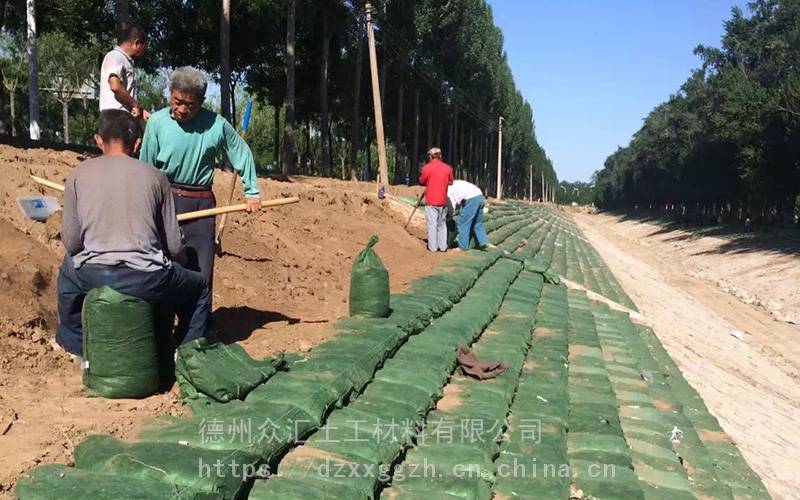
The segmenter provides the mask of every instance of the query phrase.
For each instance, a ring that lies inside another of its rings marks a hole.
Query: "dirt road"
[[[775,498],[797,498],[800,481],[796,472],[800,457],[800,346],[800,327],[778,320],[765,309],[754,304],[746,304],[717,283],[731,272],[736,260],[723,252],[706,252],[715,242],[699,241],[693,249],[691,240],[684,240],[680,246],[671,244],[669,238],[642,224],[606,215],[577,214],[576,221],[639,308],[687,379],[696,389]],[[757,266],[759,276],[748,281],[754,290],[773,290],[773,299],[779,301],[797,292],[800,281],[783,271],[788,262],[800,269],[800,257],[765,251],[754,251],[747,254],[750,266]],[[687,253],[696,258],[690,265]],[[702,274],[698,274],[698,266],[703,266]]]

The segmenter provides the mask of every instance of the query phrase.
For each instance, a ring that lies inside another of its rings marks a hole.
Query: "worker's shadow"
[[[279,312],[258,310],[245,306],[225,307],[217,309],[213,314],[213,329],[218,339],[225,343],[232,343],[244,340],[250,337],[253,332],[273,322],[286,322],[291,325],[299,323],[300,319],[287,316]]]

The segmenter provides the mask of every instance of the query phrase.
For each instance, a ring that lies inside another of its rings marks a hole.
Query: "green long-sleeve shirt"
[[[146,126],[140,156],[140,160],[150,164],[161,170],[171,182],[193,185],[212,185],[214,176],[214,167],[220,152],[225,153],[233,166],[242,179],[246,197],[259,197],[259,191],[252,152],[247,144],[227,121],[219,115],[203,107],[190,122],[181,123],[172,118],[169,107],[152,114]]]

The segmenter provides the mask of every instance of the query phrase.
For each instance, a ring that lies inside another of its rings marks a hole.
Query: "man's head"
[[[171,114],[177,121],[182,122],[189,121],[194,118],[203,105],[207,86],[207,81],[204,75],[197,69],[189,66],[185,66],[177,69],[172,73],[169,80],[170,100]]]
[[[119,46],[132,58],[137,59],[142,57],[146,50],[147,40],[145,32],[140,27],[132,26],[125,29],[119,38]]]
[[[427,153],[428,162],[434,159],[437,159],[441,160],[442,156],[442,152],[440,148],[436,147],[432,147]]]
[[[95,141],[104,154],[123,154],[131,157],[138,149],[141,142],[141,129],[136,121],[131,114],[123,110],[112,109],[101,111],[98,123],[98,131],[95,135]]]

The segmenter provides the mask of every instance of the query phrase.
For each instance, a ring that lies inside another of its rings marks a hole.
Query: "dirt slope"
[[[800,346],[797,341],[800,330],[797,326],[777,320],[761,307],[745,304],[715,284],[723,276],[738,279],[731,273],[752,271],[749,276],[741,277],[753,290],[773,290],[772,296],[789,305],[800,281],[794,273],[800,263],[800,258],[767,251],[753,251],[743,255],[707,252],[712,242],[685,240],[677,247],[654,232],[652,227],[603,215],[576,215],[577,222],[648,321],[687,379],[703,397],[707,405],[776,498],[796,498],[800,483],[795,472],[800,459],[800,356]],[[705,275],[718,277],[710,280],[694,277],[695,266],[703,266]],[[794,271],[786,272],[787,262],[793,263]]]
[[[284,351],[307,350],[332,335],[332,321],[346,314],[350,267],[354,258],[373,233],[382,238],[376,248],[390,272],[392,291],[401,291],[413,278],[430,273],[445,256],[425,252],[422,230],[412,224],[410,234],[403,229],[408,211],[396,210],[398,204],[376,198],[374,184],[299,177],[284,182],[260,180],[264,198],[299,195],[302,203],[263,212],[253,217],[241,214],[230,217],[223,243],[225,255],[216,262],[214,294],[214,326],[228,340],[239,341],[256,356]],[[58,213],[45,224],[24,219],[15,198],[36,194],[61,195],[38,186],[28,177],[33,174],[61,183],[78,159],[77,153],[21,149],[0,145],[0,314],[0,450],[0,497],[7,496],[19,474],[40,463],[70,462],[73,444],[87,434],[101,432],[123,437],[135,431],[143,418],[163,413],[178,414],[183,411],[174,393],[137,400],[114,401],[85,398],[81,391],[80,369],[51,345],[56,323],[56,280],[63,249],[58,238]],[[227,200],[230,176],[219,174],[214,188],[221,205]],[[392,188],[389,193],[416,196],[413,188]]]

